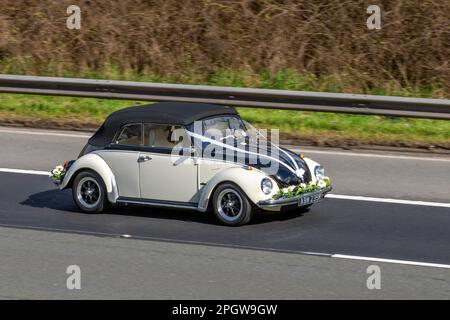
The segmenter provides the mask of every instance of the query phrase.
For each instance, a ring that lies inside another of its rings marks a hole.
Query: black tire
[[[254,210],[252,205],[243,191],[236,185],[232,183],[224,183],[219,185],[215,191],[212,200],[212,207],[215,217],[221,223],[228,226],[237,226],[247,224],[253,216]]]
[[[102,179],[98,174],[93,171],[81,171],[75,178],[73,182],[72,188],[72,192],[74,200],[77,205],[83,212],[90,213],[100,213],[104,211],[109,207],[109,203],[107,199],[107,195],[106,188]]]

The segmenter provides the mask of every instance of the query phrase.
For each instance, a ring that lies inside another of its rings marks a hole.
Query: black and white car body
[[[249,222],[256,209],[263,211],[280,211],[286,208],[306,207],[321,200],[330,188],[317,190],[306,195],[276,198],[277,193],[301,184],[315,183],[323,177],[323,168],[312,160],[267,142],[259,132],[251,138],[252,126],[241,119],[234,108],[206,104],[166,102],[128,108],[112,113],[90,139],[77,160],[71,162],[60,185],[61,189],[72,188],[74,199],[81,210],[94,213],[104,211],[109,205],[122,203],[197,210],[203,212],[212,210],[219,221],[227,225],[240,225]]]

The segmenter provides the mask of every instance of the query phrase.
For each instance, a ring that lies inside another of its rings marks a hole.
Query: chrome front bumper
[[[273,199],[262,200],[257,203],[257,206],[263,209],[271,211],[279,211],[283,206],[297,205],[302,208],[302,205],[298,205],[299,199],[305,196],[311,196],[319,194],[320,196],[320,202],[324,198],[326,194],[332,190],[331,186],[324,189],[311,192],[302,194],[302,195],[287,198]],[[309,204],[303,205],[305,206]]]

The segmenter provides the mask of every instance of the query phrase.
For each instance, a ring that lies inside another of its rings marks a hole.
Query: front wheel
[[[102,178],[96,173],[92,171],[84,171],[79,173],[74,180],[72,189],[74,201],[81,210],[88,213],[99,213],[104,211],[107,207],[109,203],[106,197],[106,189],[103,182]]]
[[[236,226],[245,224],[249,222],[253,214],[253,210],[252,206],[244,192],[236,185],[229,183],[224,183],[215,190],[213,198],[213,210],[216,217],[221,223],[230,226]]]

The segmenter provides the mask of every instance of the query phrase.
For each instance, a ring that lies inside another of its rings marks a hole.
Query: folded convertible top
[[[89,140],[89,144],[94,146],[101,147],[105,146],[111,142],[118,129],[124,125],[130,123],[141,123],[139,122],[178,125],[188,125],[194,122],[211,116],[224,115],[233,115],[237,114],[236,110],[232,107],[198,103],[192,103],[162,102],[160,103],[150,104],[139,106],[135,106],[119,110],[113,113],[109,116],[98,130]]]

